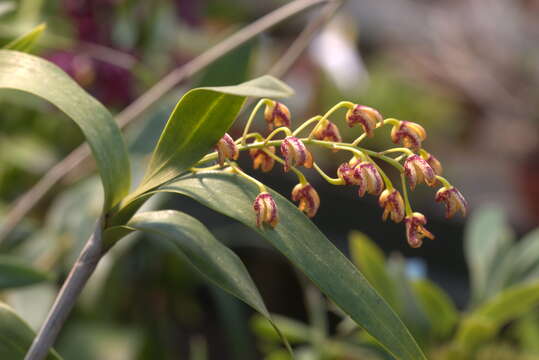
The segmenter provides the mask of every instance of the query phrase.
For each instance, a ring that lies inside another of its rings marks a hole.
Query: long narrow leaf
[[[400,319],[382,297],[378,294],[350,261],[320,232],[312,222],[291,203],[275,192],[271,192],[278,206],[281,222],[273,229],[260,229],[256,227],[252,204],[258,192],[257,187],[242,178],[232,174],[220,172],[206,172],[183,177],[156,190],[160,192],[173,192],[185,195],[212,209],[235,219],[256,230],[300,269],[328,296],[355,321],[372,335],[397,359],[417,360],[426,358]]]
[[[33,331],[26,322],[22,319],[9,307],[3,303],[0,302],[0,359],[13,360],[23,360],[25,355],[31,344],[35,336]],[[49,360],[61,360],[60,356],[52,349],[46,359]]]
[[[105,194],[104,209],[108,210],[116,204],[127,194],[130,184],[130,171],[126,148],[121,134],[111,115],[105,107],[94,98],[87,93],[57,66],[41,58],[20,52],[8,50],[0,50],[0,88],[17,90],[29,93],[42,98],[52,103],[72,119],[81,129],[93,152],[102,180]]]
[[[30,285],[38,283],[48,279],[47,275],[33,268],[28,266],[17,259],[13,257],[4,255],[0,257],[0,289],[6,289]]]
[[[289,96],[293,94],[293,90],[280,81],[270,76],[264,76],[235,86],[209,87],[194,89],[185,94],[177,104],[171,115],[155,149],[144,179],[137,193],[138,194],[162,184],[167,181],[172,179],[191,166],[209,151],[223,135],[235,120],[247,96],[276,98]]]
[[[259,293],[257,288],[239,257],[215,238],[204,225],[194,218],[184,213],[172,210],[165,210],[136,214],[124,228],[141,231],[157,235],[173,243],[178,249],[183,258],[192,265],[211,282],[248,304],[272,323],[271,317]]]
[[[37,41],[46,28],[46,24],[40,24],[28,32],[13,40],[4,46],[3,48],[7,50],[14,50],[24,52],[29,52]]]

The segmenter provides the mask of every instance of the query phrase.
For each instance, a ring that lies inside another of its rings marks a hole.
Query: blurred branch
[[[103,222],[101,218],[97,223],[94,232],[88,240],[86,244],[72,268],[57,297],[46,319],[24,359],[27,360],[41,360],[46,357],[64,323],[86,283],[96,268],[99,261],[103,255],[102,248],[102,238]]]
[[[296,0],[285,5],[243,28],[229,37],[182,66],[172,71],[115,117],[121,129],[143,114],[164,95],[183,81],[206,67],[221,57],[254,37],[288,18],[297,14],[315,5],[323,3],[335,3],[337,0]],[[61,161],[54,166],[29,190],[18,198],[5,217],[0,233],[0,244],[28,213],[48,192],[54,185],[91,155],[87,144],[82,144]],[[308,33],[305,37],[309,39]]]

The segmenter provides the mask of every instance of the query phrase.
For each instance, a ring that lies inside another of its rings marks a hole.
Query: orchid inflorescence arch
[[[422,143],[427,137],[425,129],[417,123],[390,118],[384,119],[378,110],[346,101],[339,102],[325,113],[308,119],[292,131],[290,110],[284,104],[270,99],[261,99],[254,108],[245,125],[242,136],[235,140],[227,133],[215,145],[216,151],[205,156],[190,171],[197,172],[221,169],[233,172],[256,184],[261,192],[254,200],[253,207],[257,226],[278,227],[279,213],[276,204],[263,183],[243,171],[235,161],[242,151],[248,151],[253,161],[253,168],[266,172],[271,171],[276,162],[282,164],[284,172],[292,171],[297,177],[299,182],[292,190],[291,199],[299,203],[299,209],[311,218],[315,216],[320,205],[320,196],[301,171],[300,167],[313,168],[331,185],[357,185],[360,198],[367,193],[378,196],[379,204],[383,209],[383,219],[391,218],[396,223],[405,222],[407,240],[410,246],[416,248],[422,246],[422,238],[434,239],[434,235],[423,226],[428,222],[423,214],[413,211],[406,186],[414,190],[417,184],[424,183],[432,187],[442,184],[435,196],[435,202],[443,202],[446,208],[446,217],[451,217],[459,211],[466,216],[467,204],[463,196],[442,174],[442,165],[438,159],[422,147]],[[323,147],[335,151],[350,151],[351,159],[338,167],[336,178],[331,177],[318,166],[306,145]],[[387,125],[392,126],[391,141],[400,146],[377,152],[360,146],[364,139],[374,137],[376,130]],[[330,119],[331,114],[342,108],[347,109],[345,120],[349,127],[360,125],[364,132],[351,143],[343,142],[339,129]],[[402,195],[389,178],[373,158],[383,161],[397,169],[400,174]],[[270,132],[265,138],[260,133],[249,131],[256,114],[264,106],[264,116]],[[202,166],[218,159],[215,165]],[[281,157],[275,152],[279,146]],[[275,139],[282,134],[284,139]],[[397,153],[397,158],[389,155]]]

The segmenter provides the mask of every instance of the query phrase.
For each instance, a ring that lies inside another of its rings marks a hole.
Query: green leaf
[[[275,98],[290,96],[294,92],[285,84],[270,76],[262,76],[262,77],[234,86],[196,88],[190,91],[183,96],[177,104],[171,115],[154,151],[143,181],[135,195],[156,187],[176,177],[193,165],[212,148],[234,122],[247,96]]]
[[[40,24],[30,31],[13,40],[4,46],[3,45],[3,49],[10,50],[14,50],[22,52],[29,52],[33,47],[36,42],[42,34],[46,28],[46,24]]]
[[[463,348],[472,350],[479,344],[486,341],[497,333],[502,326],[515,319],[526,314],[539,304],[539,282],[535,282],[514,286],[507,289],[500,293],[483,304],[467,315],[466,319],[462,323],[456,335],[456,340]]]
[[[0,359],[19,360],[23,360],[27,350],[28,350],[35,336],[33,331],[26,322],[22,319],[9,307],[3,303],[0,302]],[[46,359],[49,360],[61,360],[61,357],[52,349]]]
[[[466,229],[464,247],[467,261],[470,271],[472,294],[472,301],[475,305],[486,299],[494,293],[495,288],[499,288],[499,284],[492,284],[493,282],[498,281],[500,260],[506,255],[513,243],[503,210],[497,207],[485,207],[475,212],[471,218]]]
[[[444,291],[431,281],[424,279],[417,280],[412,280],[411,282],[414,292],[427,316],[432,327],[433,335],[439,339],[444,339],[450,335],[458,320],[459,314],[452,300]]]
[[[155,192],[172,192],[185,195],[216,211],[233,218],[256,230],[303,272],[346,313],[374,337],[397,359],[425,359],[424,355],[403,323],[381,296],[377,293],[357,269],[316,227],[308,218],[286,199],[274,191],[270,191],[279,209],[280,223],[273,229],[260,229],[256,227],[252,204],[258,193],[257,186],[234,174],[219,172],[204,172],[194,175],[188,175],[160,188]]]
[[[384,255],[381,249],[366,235],[358,231],[352,231],[349,236],[349,243],[350,253],[352,261],[371,284],[394,309],[398,307],[394,282],[393,282],[386,269],[386,264]]]
[[[66,114],[80,127],[88,142],[96,160],[103,184],[105,195],[104,210],[109,210],[127,194],[130,184],[130,177],[129,162],[124,142],[120,131],[108,110],[79,86],[65,73],[55,65],[43,59],[24,53],[8,50],[0,50],[0,88],[17,90],[29,93],[42,98],[52,103]]]
[[[514,285],[518,283],[532,279],[539,275],[539,229],[536,229],[529,233],[520,240],[511,250],[507,256],[511,261],[510,275],[508,276],[507,285]]]
[[[278,315],[271,315],[274,322],[291,344],[305,343],[310,341],[311,337],[311,330],[308,325],[287,317]],[[269,323],[267,319],[261,316],[256,316],[256,315],[251,318],[250,324],[253,331],[256,335],[266,340],[276,342],[280,340],[280,338],[274,327]]]
[[[14,257],[2,255],[0,258],[0,290],[5,289],[25,286],[34,284],[48,280],[48,276],[46,274],[26,265],[18,259],[14,258]]]
[[[160,236],[174,244],[178,249],[184,260],[193,265],[199,272],[216,285],[245,302],[265,317],[273,324],[271,317],[255,285],[239,257],[221,243],[209,232],[205,226],[196,219],[184,213],[170,210],[140,213],[134,216],[124,228],[146,232]]]

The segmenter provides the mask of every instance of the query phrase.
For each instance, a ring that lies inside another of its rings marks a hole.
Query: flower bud
[[[261,192],[255,199],[253,206],[256,216],[256,224],[259,228],[265,223],[271,225],[269,226],[275,227],[279,220],[278,218],[277,207],[270,193],[265,192]]]
[[[312,155],[309,151],[305,146],[302,141],[297,138],[293,136],[287,136],[283,141],[280,148],[282,154],[285,160],[284,171],[288,172],[291,166],[304,166],[310,169],[313,165],[313,160]]]
[[[431,167],[421,156],[415,154],[409,156],[406,160],[404,164],[404,172],[408,180],[410,188],[414,190],[417,184],[423,182],[430,186],[434,186],[437,182],[436,175],[434,171]]]
[[[466,215],[468,206],[467,202],[463,196],[456,188],[452,187],[443,187],[438,190],[435,196],[435,202],[443,202],[446,208],[446,218],[449,218],[455,215],[456,212],[460,211],[464,217]]]
[[[223,137],[219,140],[216,146],[216,149],[218,153],[218,160],[220,165],[223,166],[225,159],[229,159],[236,160],[239,156],[239,151],[237,146],[234,141],[228,133],[225,133]]]
[[[269,130],[273,130],[275,127],[279,127],[283,126],[290,127],[291,121],[291,117],[289,109],[283,104],[275,101],[271,101],[271,104],[267,105],[264,112],[264,116],[269,128]]]
[[[361,179],[356,177],[355,173],[355,169],[348,163],[343,163],[338,167],[337,172],[338,177],[342,180],[343,180],[346,185],[358,185],[361,183]]]
[[[402,197],[399,191],[395,189],[390,190],[386,188],[381,194],[379,198],[379,205],[384,209],[383,216],[383,220],[386,220],[390,214],[390,216],[392,221],[398,223],[402,221],[404,217],[404,202]]]
[[[314,217],[317,212],[320,205],[320,199],[318,194],[312,185],[308,184],[297,184],[292,191],[292,201],[299,201],[298,208],[306,214],[310,218]]]
[[[260,168],[264,172],[270,172],[273,167],[276,161],[262,149],[250,149],[249,153],[253,161],[253,168],[256,169]],[[270,146],[265,148],[265,150],[270,152],[274,154],[275,152],[275,146]]]
[[[347,111],[346,116],[346,121],[349,127],[352,127],[356,124],[360,124],[368,137],[374,137],[374,130],[376,127],[377,123],[382,122],[383,118],[380,113],[376,110],[370,107],[361,105],[356,105]]]
[[[342,138],[338,128],[335,124],[330,121],[326,119],[318,125],[313,133],[313,137],[318,140],[336,142],[342,142]]]
[[[421,154],[422,158],[429,164],[434,171],[436,175],[442,175],[443,171],[443,168],[441,162],[435,157],[432,154],[425,152]]]
[[[425,217],[422,213],[414,212],[412,215],[408,216],[404,219],[406,230],[406,234],[409,245],[413,248],[419,248],[422,244],[422,238],[426,237],[432,240],[434,239],[434,235],[427,230],[424,226],[427,222]]]
[[[426,133],[423,127],[416,123],[405,121],[400,121],[398,125],[394,125],[391,132],[391,137],[392,141],[396,144],[401,144],[405,147],[412,149],[413,151],[417,151],[421,148],[421,144],[426,138]]]
[[[377,168],[371,162],[363,161],[356,166],[354,172],[355,177],[360,179],[358,192],[360,197],[362,197],[367,193],[375,195],[379,195],[384,187],[384,183],[380,174]]]

